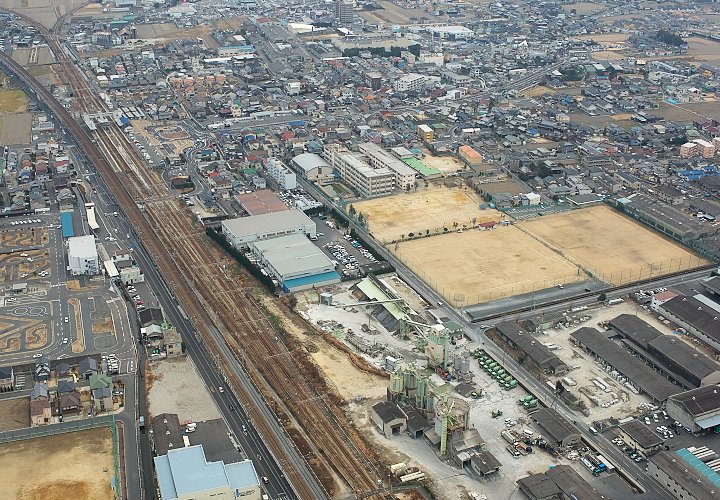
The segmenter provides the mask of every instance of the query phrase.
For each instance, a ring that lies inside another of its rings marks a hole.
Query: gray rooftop
[[[621,430],[625,432],[630,437],[641,447],[645,449],[653,448],[660,445],[665,441],[643,424],[637,420],[633,420],[620,426]]]
[[[662,335],[662,333],[641,319],[634,315],[627,314],[623,314],[609,321],[609,325],[615,330],[639,346],[646,350],[649,342]]]
[[[720,386],[716,385],[710,385],[690,390],[670,397],[669,399],[684,407],[687,412],[695,418],[699,417],[707,413],[720,410]]]
[[[660,308],[674,315],[704,334],[716,341],[720,342],[720,315],[718,312],[694,298],[689,296],[678,296],[662,304]]]
[[[304,212],[294,209],[283,211],[238,218],[223,221],[222,226],[236,237],[240,237],[254,234],[271,232],[275,230],[279,231],[288,229],[294,227],[315,224]]]
[[[658,401],[663,401],[673,394],[677,394],[681,389],[653,370],[648,366],[608,338],[608,334],[600,332],[593,328],[583,327],[571,334],[572,337],[615,368],[653,398]]]
[[[579,434],[579,430],[560,414],[556,410],[549,408],[543,408],[532,414],[532,418],[557,442],[563,441],[574,434]]]
[[[303,153],[293,158],[292,161],[294,163],[300,168],[307,172],[308,171],[317,168],[323,167],[327,168],[331,168],[330,164],[327,161],[317,154],[313,153]]]
[[[539,366],[543,368],[555,368],[559,366],[565,366],[565,363],[560,360],[557,355],[530,334],[526,332],[515,321],[507,321],[497,324],[495,327],[500,334],[512,342],[523,351]]]
[[[268,261],[277,272],[283,276],[293,273],[301,273],[306,270],[311,271],[321,268],[326,268],[328,272],[334,270],[334,266],[328,257],[304,235],[300,233],[251,243],[255,248],[262,253],[264,259]]]

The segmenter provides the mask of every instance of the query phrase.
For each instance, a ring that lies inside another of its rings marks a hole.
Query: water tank
[[[417,381],[414,373],[410,371],[406,371],[405,373],[404,380],[404,386],[408,391],[412,391],[416,389],[417,387]]]

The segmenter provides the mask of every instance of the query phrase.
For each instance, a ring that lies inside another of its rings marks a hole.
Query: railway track
[[[175,296],[191,319],[206,345],[218,361],[240,399],[270,448],[284,463],[279,439],[288,439],[274,434],[242,389],[240,375],[231,370],[215,332],[219,333],[241,362],[255,386],[278,408],[287,409],[304,434],[311,437],[315,457],[342,478],[357,496],[367,496],[367,492],[374,492],[380,478],[376,464],[365,455],[357,444],[356,437],[342,427],[347,424],[327,403],[323,394],[319,394],[304,376],[296,361],[297,353],[290,353],[247,289],[242,289],[213,262],[224,257],[172,196],[161,178],[131,151],[123,134],[112,123],[107,129],[99,128],[95,135],[96,145],[79,125],[51,94],[21,67],[5,55],[0,53],[0,61],[17,77],[23,80],[65,126],[101,174],[134,227],[136,233],[166,279]],[[98,112],[104,108],[88,88],[78,70],[54,37],[45,29],[48,42],[78,100],[79,112]],[[284,471],[301,498],[316,498],[301,472],[289,467]],[[152,200],[143,213],[137,205]],[[99,148],[109,155],[110,163]]]

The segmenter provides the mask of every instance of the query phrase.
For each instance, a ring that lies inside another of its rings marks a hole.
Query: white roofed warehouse
[[[249,243],[292,234],[299,234],[311,237],[316,237],[316,223],[300,210],[289,210],[227,220],[222,222],[222,232],[230,244],[237,248],[247,247]]]
[[[294,234],[264,241],[256,241],[249,244],[250,250],[258,259],[262,267],[269,269],[275,278],[282,284],[283,290],[287,293],[328,285],[340,282],[340,276],[335,270],[335,266],[329,258],[303,235],[299,234]]]
[[[317,154],[311,153],[305,153],[297,156],[292,159],[292,165],[298,172],[304,178],[311,181],[319,181],[325,179],[333,179],[333,168],[327,161]]]

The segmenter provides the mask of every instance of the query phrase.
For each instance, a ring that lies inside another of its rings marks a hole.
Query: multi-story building
[[[703,158],[712,158],[715,154],[715,146],[711,143],[703,139],[696,139],[692,141],[699,146],[699,154],[701,154]]]
[[[413,91],[417,92],[437,86],[440,82],[441,78],[437,76],[426,75],[414,73],[405,75],[395,81],[393,85],[396,91],[401,92],[408,92]]]
[[[72,275],[96,275],[100,272],[98,255],[95,243],[95,237],[92,235],[72,237],[67,239],[67,251],[68,255],[69,269]]]
[[[688,158],[698,155],[700,150],[700,146],[696,143],[692,142],[688,142],[682,145],[681,145],[679,153],[680,158]]]
[[[415,184],[415,171],[404,163],[391,155],[378,145],[369,142],[359,144],[359,149],[367,158],[370,165],[375,169],[386,168],[394,172],[395,176],[395,184],[397,188],[405,190],[411,189]]]
[[[375,169],[356,155],[336,144],[332,144],[325,147],[324,153],[327,160],[340,174],[343,180],[362,197],[370,197],[390,194],[395,186],[395,173],[389,169],[384,167]]]
[[[420,124],[417,128],[418,135],[423,142],[427,143],[431,143],[434,139],[434,130],[429,126],[425,124]]]
[[[278,185],[283,189],[289,190],[297,188],[296,174],[289,169],[284,163],[276,158],[268,158],[267,167],[268,174],[278,183]]]
[[[336,22],[338,26],[344,26],[352,24],[353,18],[353,2],[346,0],[336,0],[335,5]]]

